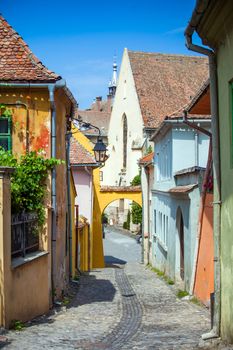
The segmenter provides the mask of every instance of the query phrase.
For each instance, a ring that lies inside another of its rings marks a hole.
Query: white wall
[[[75,204],[80,206],[79,207],[79,215],[82,215],[87,218],[89,223],[91,224],[92,222],[93,200],[92,177],[92,176],[83,169],[80,167],[75,167],[77,168],[72,168],[73,178],[74,176],[74,181],[77,193],[77,196],[75,200]]]
[[[141,150],[132,150],[132,145],[133,141],[137,141],[141,146],[143,143],[143,120],[141,114],[138,98],[136,91],[128,54],[127,50],[125,48],[123,56],[119,77],[113,108],[110,121],[108,138],[109,140],[108,150],[109,158],[106,162],[104,168],[102,168],[103,172],[103,181],[102,185],[109,185],[114,186],[119,184],[120,177],[122,176],[122,180],[121,185],[130,185],[130,182],[139,171],[138,164],[138,160],[141,158],[142,154]],[[127,165],[124,173],[122,172],[123,166],[123,118],[124,114],[126,115],[128,124]]]

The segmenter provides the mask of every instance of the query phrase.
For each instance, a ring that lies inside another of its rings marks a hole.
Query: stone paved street
[[[8,339],[7,349],[39,349],[135,349],[197,349],[201,334],[209,330],[209,316],[206,310],[187,301],[183,301],[176,298],[174,287],[168,285],[153,272],[139,263],[131,261],[124,265],[114,265],[108,268],[93,271],[89,274],[84,275],[80,278],[78,290],[72,302],[68,307],[54,315],[42,318],[32,323],[21,332],[11,331],[6,335]]]

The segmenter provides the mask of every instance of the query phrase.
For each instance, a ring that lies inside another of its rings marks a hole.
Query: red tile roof
[[[62,78],[53,72],[47,69],[38,59],[32,52],[22,38],[8,23],[1,15],[0,18],[0,81],[5,82],[9,81],[12,82],[36,82],[40,83],[45,82],[54,82]]]
[[[187,193],[191,191],[195,188],[199,186],[196,184],[192,184],[190,185],[177,186],[173,188],[172,188],[167,192],[171,193]]]
[[[210,101],[210,83],[209,78],[201,87],[190,103],[186,108],[187,112],[191,114],[196,114],[209,115],[211,114]]]
[[[110,117],[110,113],[105,112],[101,111],[91,110],[79,110],[78,113],[82,120],[88,123],[90,123],[100,128],[101,132],[101,133],[103,136],[107,136],[109,127]],[[91,129],[82,133],[86,134],[98,134],[98,131],[95,129]]]
[[[89,152],[73,137],[71,138],[70,147],[70,160],[71,166],[78,165],[82,165],[84,166],[88,164],[88,165],[97,166],[97,164],[93,155]]]
[[[140,105],[145,127],[152,127],[157,128],[163,119],[167,116],[180,109],[189,103],[192,97],[196,94],[200,87],[208,77],[208,60],[204,57],[164,54],[129,51],[129,57]]]
[[[151,163],[153,161],[154,153],[155,152],[152,152],[148,154],[140,159],[139,164],[143,164],[142,165],[147,163]]]
[[[100,191],[103,192],[141,192],[141,186],[101,186],[101,187]]]

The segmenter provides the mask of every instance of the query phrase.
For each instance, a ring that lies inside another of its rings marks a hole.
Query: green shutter
[[[0,147],[2,147],[7,150],[11,150],[12,148],[11,128],[11,121],[9,118],[1,117],[0,118]]]

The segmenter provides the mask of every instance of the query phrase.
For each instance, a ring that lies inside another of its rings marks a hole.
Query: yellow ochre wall
[[[89,271],[90,269],[90,246],[89,242],[90,238],[90,226],[88,223],[86,218],[82,217],[81,218],[79,222],[78,235],[78,244],[80,248],[80,265],[79,267],[82,272]]]
[[[18,319],[25,321],[48,311],[52,293],[51,278],[51,179],[49,175],[47,186],[47,198],[45,199],[46,215],[46,221],[40,238],[40,249],[46,253],[42,256],[15,268],[11,268],[10,227],[10,220],[8,225],[9,231],[3,231],[0,260],[5,259],[7,268],[0,270],[5,275],[1,281],[1,324],[9,326],[11,319]],[[26,153],[26,135],[28,135],[29,151],[37,151],[42,148],[46,157],[51,157],[51,114],[49,96],[47,89],[27,89],[0,88],[0,104],[9,104],[8,108],[13,112],[12,121],[12,152],[19,155]],[[66,164],[57,165],[57,178],[56,182],[57,192],[57,212],[56,223],[57,227],[55,261],[56,266],[55,271],[55,287],[57,297],[59,297],[66,286],[69,274],[69,254],[66,248],[66,229],[67,199]],[[56,131],[57,137],[57,158],[61,159],[65,161],[66,157],[65,150],[66,116],[70,113],[71,103],[62,90],[55,91],[55,101],[57,116],[57,127]],[[10,218],[10,204],[3,204],[0,200],[0,207],[8,208],[8,213]],[[18,101],[26,105],[18,105]]]
[[[10,183],[10,179],[8,175],[0,173],[0,206],[2,209],[0,212],[0,325],[8,328],[13,320],[18,320],[25,321],[42,314],[48,311],[49,307],[48,278],[48,255],[46,252],[41,256],[30,262],[14,267],[13,261],[11,259],[11,218]]]
[[[105,266],[104,261],[103,243],[102,232],[102,224],[101,217],[103,212],[108,205],[112,202],[119,199],[128,199],[132,200],[136,202],[140,205],[142,205],[142,201],[141,192],[100,192],[99,167],[93,170],[94,199],[93,218],[93,223],[91,229],[91,259],[90,263],[92,268],[102,268]],[[74,136],[90,153],[94,155],[93,149],[93,145],[80,131],[73,127]]]

